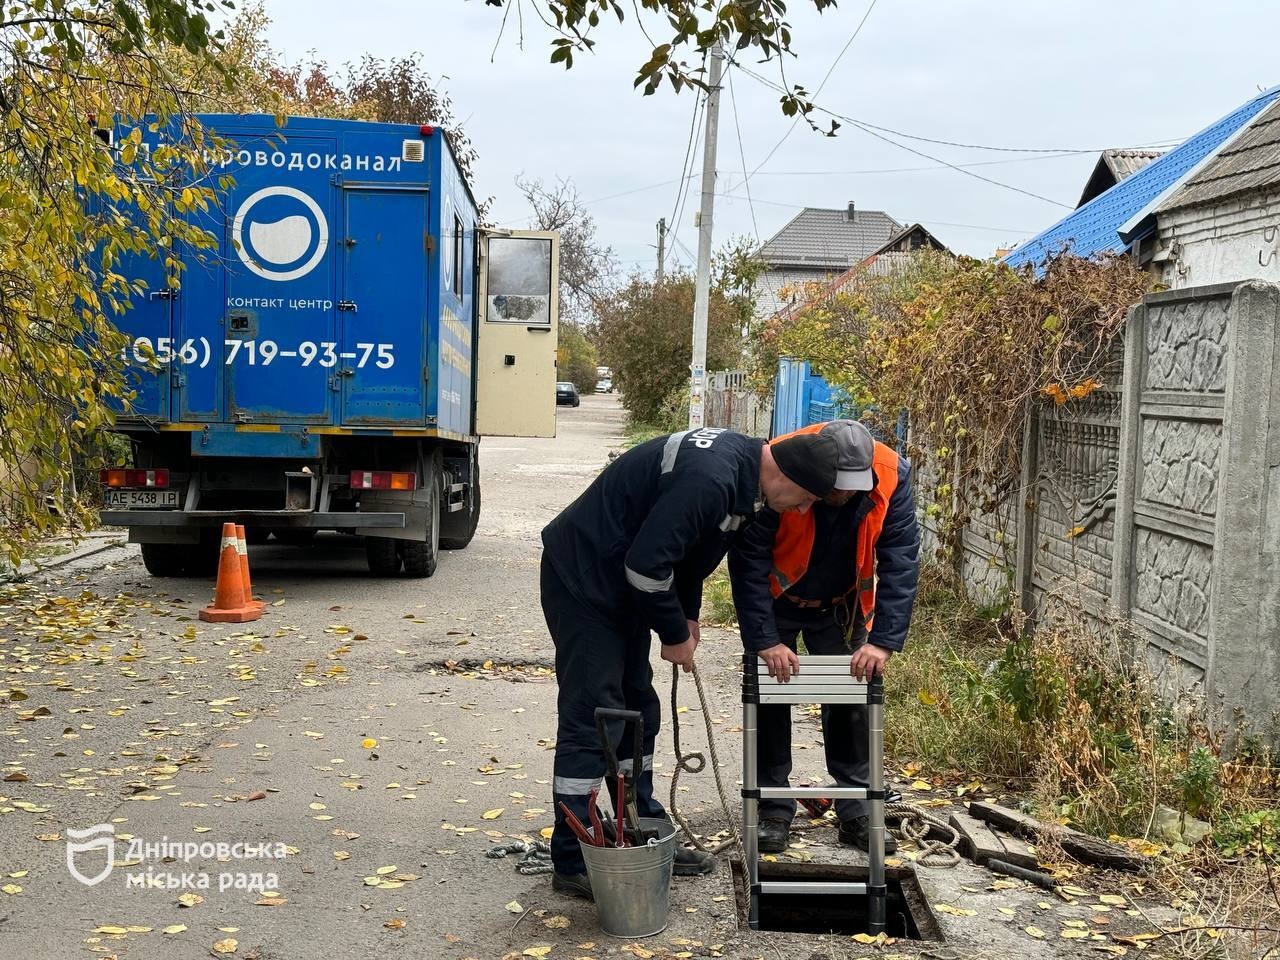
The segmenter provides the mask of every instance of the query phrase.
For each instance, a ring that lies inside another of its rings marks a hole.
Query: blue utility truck
[[[123,360],[135,396],[116,426],[132,442],[132,464],[103,471],[103,522],[127,527],[153,576],[186,575],[211,569],[223,521],[244,523],[251,538],[305,544],[321,529],[363,536],[370,570],[377,575],[423,577],[434,573],[439,548],[465,548],[476,530],[481,504],[478,450],[481,435],[555,436],[558,239],[556,233],[492,231],[480,227],[477,204],[440,128],[340,120],[209,114],[197,119],[220,140],[206,157],[217,202],[184,215],[218,239],[216,250],[177,250],[184,267],[171,276],[163,258],[132,255],[119,270],[146,287],[114,321],[129,339]],[[164,131],[146,130],[143,149],[154,148]],[[114,143],[130,133],[116,128]]]

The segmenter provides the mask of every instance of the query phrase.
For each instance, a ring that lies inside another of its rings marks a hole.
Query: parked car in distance
[[[607,394],[613,392],[613,386],[611,378],[606,377],[597,381],[595,388],[596,393],[602,393]]]
[[[556,405],[569,405],[577,408],[580,404],[580,396],[574,384],[570,382],[556,382]]]

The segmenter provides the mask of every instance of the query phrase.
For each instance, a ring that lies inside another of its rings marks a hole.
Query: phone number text
[[[356,343],[353,350],[340,350],[338,343],[304,341],[285,349],[274,340],[227,339],[223,341],[225,365],[232,365],[238,361],[252,365],[268,366],[277,360],[295,361],[305,368],[313,364],[330,369],[345,361],[353,361],[353,366],[360,370],[370,363],[381,370],[394,366],[394,345],[387,343]],[[179,364],[205,368],[212,361],[214,344],[204,337],[188,339],[181,342],[171,338],[137,337],[123,352],[123,359],[145,365],[156,363],[164,365]]]

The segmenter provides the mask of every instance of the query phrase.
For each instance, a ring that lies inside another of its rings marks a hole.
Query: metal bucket
[[[665,819],[640,818],[641,830],[657,830],[659,839],[647,846],[617,848],[582,845],[582,852],[590,880],[600,926],[604,933],[621,938],[642,938],[658,934],[667,927],[670,887],[676,844],[675,827]]]

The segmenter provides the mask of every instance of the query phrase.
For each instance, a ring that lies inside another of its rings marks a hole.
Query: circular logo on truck
[[[233,220],[232,235],[239,258],[253,273],[268,280],[289,281],[305,276],[323,259],[329,240],[328,223],[320,207],[310,196],[292,187],[272,186],[257,190],[242,203]]]

